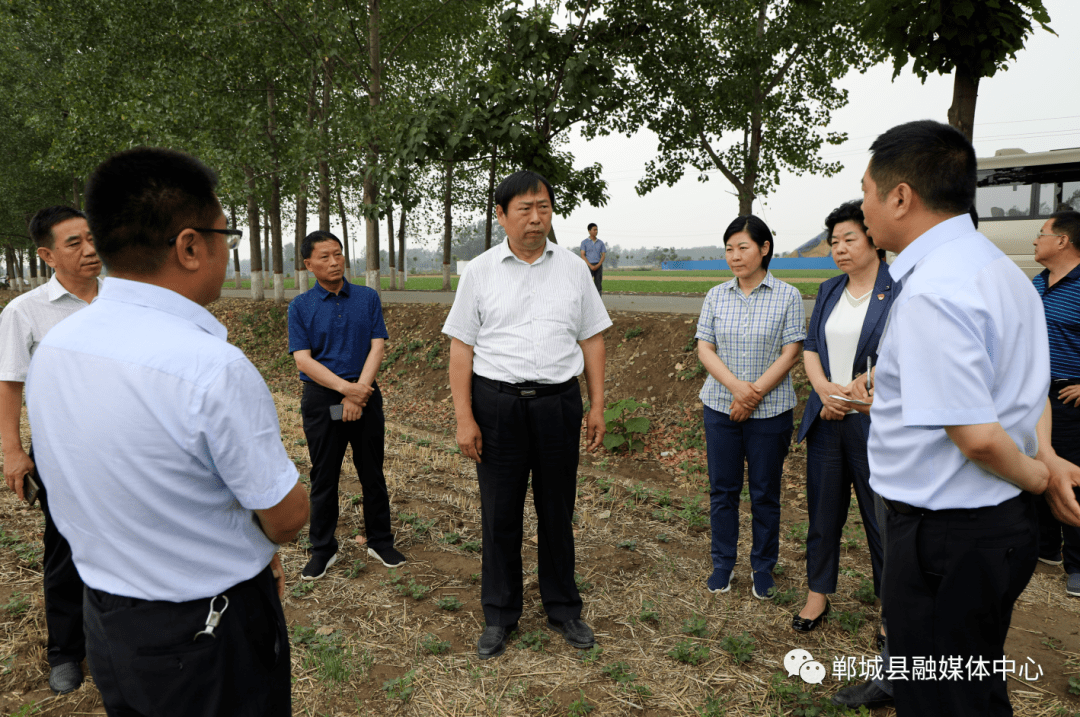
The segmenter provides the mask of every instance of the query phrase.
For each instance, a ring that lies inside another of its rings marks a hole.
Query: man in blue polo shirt
[[[1080,463],[1080,211],[1064,210],[1052,214],[1034,240],[1034,260],[1047,268],[1032,280],[1042,300],[1046,316],[1050,353],[1050,399],[1052,414],[1051,444],[1058,455],[1075,464]],[[1037,502],[1040,532],[1039,560],[1050,565],[1063,565],[1067,574],[1066,593],[1073,596],[1080,596],[1080,529],[1060,522],[1052,514],[1045,500]]]
[[[300,250],[306,268],[314,275],[318,283],[289,303],[289,347],[304,383],[301,408],[311,463],[311,558],[301,573],[304,580],[318,580],[337,559],[338,543],[334,535],[339,516],[338,483],[346,446],[352,445],[354,462],[363,492],[363,512],[369,555],[390,568],[405,564],[405,557],[394,548],[388,492],[383,472],[384,442],[384,419],[381,394],[375,380],[388,336],[378,294],[371,288],[353,285],[344,280],[344,260],[341,241],[330,232],[316,231],[304,238]]]
[[[606,246],[603,241],[597,238],[598,228],[595,223],[590,223],[587,228],[589,237],[581,242],[580,249],[581,257],[585,260],[589,267],[597,291],[602,294],[603,263],[606,257]]]

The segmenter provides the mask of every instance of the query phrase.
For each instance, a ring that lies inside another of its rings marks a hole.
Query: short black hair
[[[966,214],[975,201],[977,164],[975,152],[971,144],[960,131],[951,126],[930,120],[921,120],[898,125],[879,136],[870,147],[872,157],[869,166],[869,172],[882,199],[900,183],[908,183],[924,204],[931,212],[955,215]]]
[[[975,228],[977,229],[979,225],[979,218],[978,211],[975,205],[972,205],[969,209],[968,213],[972,221]]]
[[[1059,233],[1067,235],[1070,241],[1076,249],[1080,249],[1080,211],[1069,209],[1060,209],[1049,216],[1053,221],[1052,225],[1055,233]]]
[[[871,246],[876,246],[867,231],[860,200],[852,200],[842,204],[831,212],[825,220],[826,232],[826,241],[831,247],[832,243],[831,238],[836,225],[848,221],[853,221],[859,224],[863,233],[866,234]],[[879,259],[884,259],[886,253],[884,249],[876,248]]]
[[[310,259],[315,244],[325,241],[332,240],[338,243],[339,247],[343,249],[343,245],[340,239],[330,232],[320,230],[316,230],[308,234],[302,241],[300,250],[302,259]]]
[[[587,231],[591,231],[594,227],[597,227],[597,224],[593,223],[589,223],[587,227]]]
[[[73,218],[81,218],[86,219],[86,214],[67,205],[54,205],[39,210],[32,218],[29,223],[29,234],[37,247],[53,249],[54,245],[54,238],[52,234],[52,229],[55,225]]]
[[[494,192],[494,201],[501,207],[504,214],[508,211],[510,201],[519,196],[539,191],[541,186],[547,189],[553,210],[555,205],[555,198],[552,188],[544,176],[532,171],[523,170],[514,173],[503,179]]]
[[[723,244],[724,246],[730,237],[737,233],[745,231],[759,247],[763,247],[766,241],[770,242],[767,254],[762,259],[762,268],[767,270],[775,249],[775,244],[772,233],[763,220],[754,215],[744,215],[736,218],[728,227],[723,236]]]
[[[211,225],[222,209],[214,191],[218,181],[216,173],[193,156],[172,149],[140,147],[113,154],[95,169],[87,181],[85,193],[86,211],[98,254],[108,269],[144,274],[154,272],[162,266],[168,254],[168,240],[187,227]]]

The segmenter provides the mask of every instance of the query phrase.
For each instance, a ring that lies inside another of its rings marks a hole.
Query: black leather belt
[[[898,501],[882,498],[884,505],[889,509],[901,515],[930,515],[946,517],[953,517],[966,516],[974,519],[999,510],[1008,510],[1014,502],[1023,502],[1029,499],[1026,492],[1021,494],[1000,504],[975,508],[963,508],[934,510],[926,508],[915,506]]]
[[[1065,378],[1063,379],[1052,379],[1050,383],[1051,389],[1057,388],[1059,389],[1067,386],[1080,384],[1080,378]]]
[[[515,384],[498,381],[477,374],[473,374],[475,379],[501,392],[523,398],[534,398],[555,395],[565,391],[578,382],[575,378],[559,384],[541,384],[532,382]]]

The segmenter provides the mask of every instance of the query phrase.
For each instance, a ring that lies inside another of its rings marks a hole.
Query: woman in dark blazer
[[[883,251],[876,248],[867,234],[858,200],[838,206],[825,221],[834,261],[844,274],[822,282],[810,321],[804,348],[805,371],[814,389],[806,404],[797,440],[807,439],[807,495],[809,519],[807,542],[807,572],[809,592],[805,606],[793,619],[792,628],[805,633],[816,628],[830,609],[827,596],[836,591],[841,533],[847,518],[852,485],[854,485],[870,552],[875,595],[880,593],[883,551],[874,504],[875,496],[870,487],[867,451],[870,417],[853,411],[850,404],[833,396],[851,397],[851,383],[859,379],[877,359],[877,348],[894,297],[900,292],[889,275]]]

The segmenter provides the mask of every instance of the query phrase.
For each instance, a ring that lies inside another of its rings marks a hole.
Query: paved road
[[[605,293],[603,297],[604,304],[611,311],[662,313],[699,315],[704,297],[664,296],[652,296]],[[406,303],[435,303],[448,305],[452,303],[455,292],[407,291],[382,291],[382,300],[384,304]],[[222,296],[229,298],[251,298],[250,290],[223,289]],[[814,299],[803,299],[807,317],[811,314],[814,303]],[[285,290],[286,300],[292,300],[299,292],[295,290]],[[267,295],[272,297],[272,291],[268,291]]]

